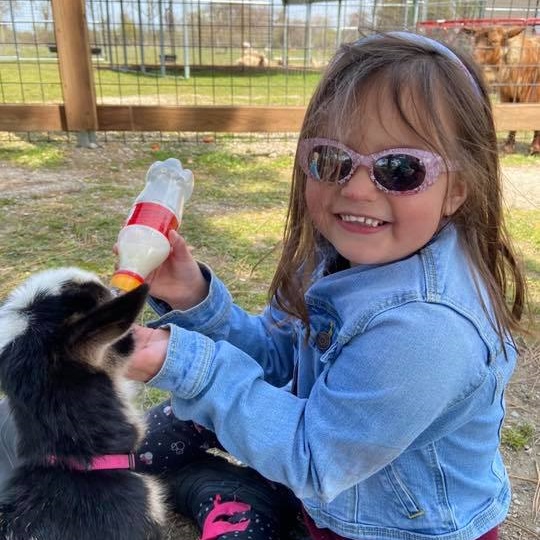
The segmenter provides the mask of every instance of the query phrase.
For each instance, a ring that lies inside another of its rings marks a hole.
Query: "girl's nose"
[[[351,178],[345,183],[341,189],[341,195],[344,197],[355,200],[373,201],[379,195],[379,191],[369,176],[369,169],[361,164],[355,171]]]

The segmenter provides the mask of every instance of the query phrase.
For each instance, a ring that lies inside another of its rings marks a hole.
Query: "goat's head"
[[[524,31],[524,27],[517,27],[505,28],[501,26],[480,27],[482,28],[467,27],[463,27],[461,31],[466,34],[473,36],[474,42],[474,47],[473,54],[476,62],[484,66],[495,66],[502,63],[505,49],[508,45],[508,40],[520,34]]]
[[[149,288],[144,285],[127,294],[116,297],[104,286],[94,274],[75,268],[61,268],[42,272],[34,275],[12,292],[0,307],[0,379],[5,391],[12,397],[23,399],[31,392],[48,387],[55,378],[61,377],[65,370],[82,374],[103,371],[113,374],[123,366],[133,349],[134,342],[129,330],[142,308]]]

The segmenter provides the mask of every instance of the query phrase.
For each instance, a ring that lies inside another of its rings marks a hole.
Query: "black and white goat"
[[[127,294],[114,297],[95,275],[74,267],[44,271],[31,277],[11,294],[0,308],[0,381],[11,405],[17,429],[19,463],[0,498],[0,539],[10,540],[160,540],[164,514],[163,496],[157,481],[132,471],[132,453],[137,449],[144,432],[139,416],[128,400],[123,384],[123,371],[135,344],[130,329],[144,304],[148,289],[144,285]]]

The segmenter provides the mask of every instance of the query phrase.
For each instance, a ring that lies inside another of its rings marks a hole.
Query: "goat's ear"
[[[144,284],[129,292],[121,295],[101,305],[67,327],[67,337],[71,346],[107,345],[115,341],[127,332],[138,316],[144,305],[148,292],[148,286]]]
[[[509,39],[518,35],[524,32],[525,28],[523,27],[512,27],[505,31],[505,35],[507,39]]]

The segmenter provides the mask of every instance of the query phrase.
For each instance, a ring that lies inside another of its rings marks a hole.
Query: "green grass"
[[[528,155],[528,145],[532,139],[532,132],[526,132],[516,135],[519,137],[518,142],[516,145],[516,153],[501,156],[501,165],[514,167],[527,166],[540,166],[540,155]]]
[[[518,153],[505,156],[501,159],[502,164],[508,166],[521,166],[536,165],[540,165],[540,156],[537,155],[533,156],[529,156],[524,153]]]
[[[0,160],[6,160],[18,165],[27,167],[32,169],[49,168],[54,168],[59,167],[64,162],[65,150],[58,146],[46,143],[31,144],[26,142],[21,142],[0,146]]]
[[[530,297],[530,307],[533,325],[531,331],[535,339],[540,339],[540,209],[528,210],[517,210],[515,209],[508,213],[508,222],[509,230],[519,249],[525,268]]]
[[[189,243],[195,246],[196,256],[217,268],[246,308],[259,309],[264,305],[267,286],[271,278],[275,261],[275,247],[280,241],[289,187],[289,173],[293,158],[275,158],[238,155],[196,147],[189,165],[195,172],[196,180],[194,195],[185,210],[182,231]],[[127,164],[119,156],[117,163],[105,162],[95,176],[64,191],[44,195],[32,192],[40,185],[30,185],[23,196],[10,196],[7,192],[0,193],[3,225],[0,231],[0,297],[31,273],[39,269],[63,265],[77,265],[98,273],[105,281],[110,277],[114,264],[112,246],[135,196],[141,188],[147,167],[153,160],[187,153],[176,148],[161,151],[158,156],[149,150],[141,150],[141,156]],[[29,145],[24,152],[18,145],[5,144],[0,159],[32,168],[37,156],[46,164],[47,147]],[[56,167],[67,176],[79,176],[87,171],[74,172],[60,162]],[[119,180],[119,170],[130,171]]]
[[[504,427],[502,431],[502,444],[507,447],[515,451],[523,450],[528,446],[533,445],[535,430],[531,424],[526,423],[515,426]]]
[[[133,104],[144,103],[188,105],[207,105],[211,104],[230,105],[278,105],[299,106],[307,103],[320,77],[320,73],[294,71],[286,72],[269,72],[230,74],[214,72],[209,67],[207,71],[193,72],[189,79],[184,79],[183,73],[169,74],[161,76],[157,73],[124,72],[107,69],[94,69],[94,79],[97,99],[100,103],[128,101]],[[2,63],[0,73],[0,103],[57,103],[63,101],[61,84],[57,64],[16,63]]]

